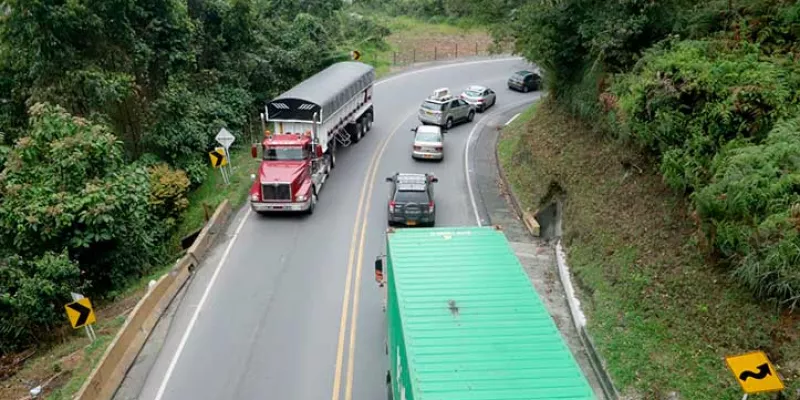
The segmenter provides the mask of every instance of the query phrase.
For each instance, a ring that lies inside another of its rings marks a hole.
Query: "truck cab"
[[[261,213],[272,211],[297,211],[313,213],[317,198],[317,191],[327,172],[327,164],[322,161],[322,150],[320,145],[313,142],[310,133],[302,134],[290,134],[272,135],[267,132],[265,139],[261,142],[261,156],[262,160],[257,173],[251,176],[253,182],[249,194],[251,208],[256,212]],[[258,155],[258,150],[255,145],[250,151],[255,159]]]

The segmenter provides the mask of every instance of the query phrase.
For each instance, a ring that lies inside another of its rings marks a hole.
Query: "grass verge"
[[[621,391],[636,398],[657,399],[676,391],[685,400],[711,400],[740,399],[743,393],[724,363],[724,356],[760,349],[766,351],[784,378],[788,399],[796,399],[800,382],[800,320],[795,316],[779,313],[770,305],[760,304],[722,272],[708,265],[692,242],[694,228],[686,201],[667,189],[656,169],[632,149],[605,138],[567,115],[546,99],[535,109],[528,110],[504,130],[498,149],[500,161],[524,208],[538,209],[547,195],[551,183],[558,183],[566,192],[563,217],[564,239],[571,269],[581,290],[580,296],[589,320],[588,327],[615,383]],[[768,395],[753,395],[751,399],[766,399]]]
[[[384,76],[398,69],[415,63],[458,58],[479,55],[486,55],[492,47],[492,39],[484,27],[466,20],[451,22],[428,22],[408,17],[400,17],[378,16],[378,21],[389,28],[392,33],[385,39],[389,46],[385,48],[368,47],[361,49],[363,62],[373,65],[379,78]]]
[[[23,399],[31,388],[47,383],[42,397],[51,400],[71,399],[99,361],[108,346],[124,323],[126,316],[144,294],[148,281],[157,279],[175,265],[173,260],[159,267],[115,293],[110,293],[106,302],[97,302],[97,322],[94,327],[98,340],[91,344],[82,329],[75,331],[60,343],[48,349],[38,349],[39,354],[26,361],[20,370],[0,385],[0,399]],[[209,167],[208,179],[189,195],[190,204],[168,246],[173,259],[178,259],[181,253],[181,238],[203,227],[207,212],[209,217],[223,200],[228,199],[235,210],[245,203],[251,182],[250,174],[255,172],[259,161],[251,158],[249,145],[231,148],[231,161],[232,171],[229,185],[225,184],[220,171]]]

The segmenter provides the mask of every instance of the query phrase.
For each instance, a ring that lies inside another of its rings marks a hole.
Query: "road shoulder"
[[[529,233],[512,205],[512,196],[500,173],[495,150],[500,131],[507,121],[528,106],[521,106],[489,117],[474,142],[473,153],[470,163],[480,210],[483,218],[488,218],[490,224],[501,225],[516,254],[573,354],[587,378],[598,398],[605,398],[600,381],[592,366],[589,354],[583,345],[578,332],[572,321],[565,291],[559,279],[556,260],[555,244],[533,236]]]

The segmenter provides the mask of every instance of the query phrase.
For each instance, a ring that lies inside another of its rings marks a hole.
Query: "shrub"
[[[777,120],[788,115],[797,107],[791,102],[800,86],[790,78],[790,71],[775,60],[762,58],[757,46],[747,45],[730,50],[722,42],[706,41],[681,41],[648,52],[632,72],[619,77],[611,90],[618,99],[618,108],[612,112],[618,134],[633,140],[662,156],[661,169],[668,184],[677,190],[695,190],[708,180],[711,159],[725,143],[737,138],[751,139],[759,143]]]
[[[186,196],[190,185],[189,179],[184,171],[171,169],[167,164],[162,163],[149,168],[150,188],[150,192],[149,203],[156,220],[163,226],[166,231],[172,230],[175,226],[180,217],[181,213],[188,207],[189,203]]]
[[[693,198],[702,222],[701,228],[706,237],[732,265],[734,275],[761,298],[776,298],[794,307],[800,300],[800,231],[800,116],[778,124],[769,134],[762,145],[742,145],[735,141],[715,158],[712,169],[713,179],[709,185],[696,192]]]
[[[37,338],[45,336],[55,326],[64,323],[63,305],[70,301],[70,291],[81,292],[80,276],[81,272],[76,262],[69,259],[67,250],[57,253],[49,252],[31,261],[25,261],[22,257],[16,256],[7,257],[0,262],[0,354],[14,350],[17,346],[30,343]]]
[[[27,136],[19,139],[8,155],[0,180],[0,248],[27,258],[34,258],[48,251],[68,250],[70,257],[80,263],[93,290],[100,291],[120,284],[143,270],[153,259],[157,245],[152,232],[149,203],[149,178],[144,168],[123,163],[121,144],[108,128],[70,115],[61,107],[44,104],[31,106],[30,131]]]

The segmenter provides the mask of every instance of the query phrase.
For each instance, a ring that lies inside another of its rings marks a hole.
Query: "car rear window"
[[[444,103],[438,103],[427,101],[426,101],[422,104],[422,108],[430,110],[439,111],[441,111]]]
[[[418,132],[415,138],[415,141],[426,142],[440,142],[441,140],[441,136],[439,133],[429,132]]]
[[[531,74],[531,72],[529,71],[519,71],[515,74],[518,76],[525,76]]]
[[[482,93],[477,91],[476,91],[469,90],[464,93],[469,97],[478,97],[482,96]]]
[[[398,191],[395,196],[395,201],[401,203],[407,203],[411,202],[416,203],[429,203],[427,192],[423,191]]]

